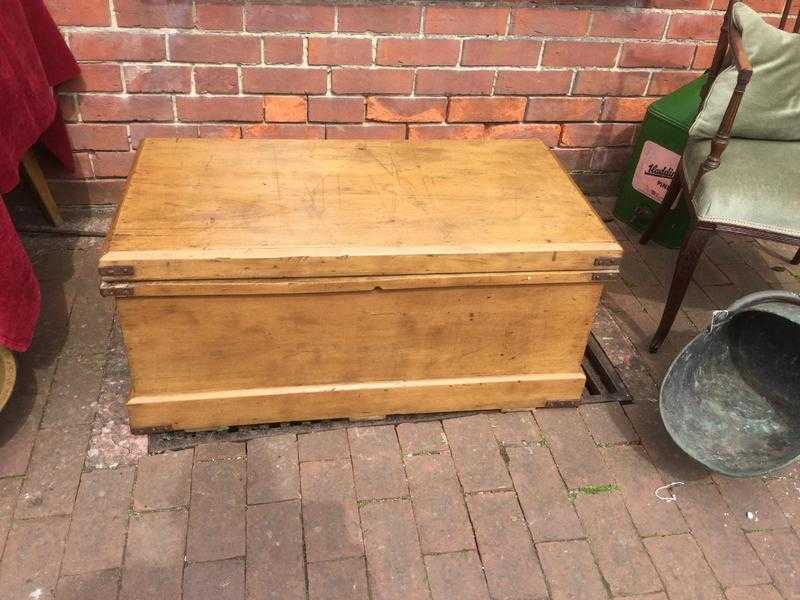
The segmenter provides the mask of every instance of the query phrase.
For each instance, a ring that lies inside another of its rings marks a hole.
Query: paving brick
[[[301,462],[343,459],[349,459],[350,455],[348,444],[346,429],[333,429],[335,430],[320,431],[304,434],[298,436],[299,452],[299,458]]]
[[[475,532],[479,551],[483,564],[489,590],[492,597],[513,598],[545,598],[547,594],[540,564],[537,558],[516,497],[513,492],[473,494],[467,497],[467,504]]]
[[[247,504],[254,504],[296,499],[300,497],[300,484],[297,441],[295,435],[286,435],[267,437],[249,441],[247,445]]]
[[[117,598],[120,574],[117,568],[104,571],[61,577],[58,582],[55,594],[55,600],[113,600]]]
[[[363,545],[357,509],[351,462],[340,460],[332,462],[315,462],[301,463],[302,510],[307,562],[313,562],[359,556],[363,556]]]
[[[182,589],[181,583],[184,563],[187,527],[187,513],[185,509],[134,514],[130,519],[120,597],[121,600],[180,600]]]
[[[676,493],[679,506],[697,542],[720,583],[725,587],[736,585],[751,585],[769,582],[769,575],[759,560],[716,487],[712,484],[694,483],[681,487]]]
[[[631,596],[621,597],[616,598],[615,600],[669,600],[664,592],[658,592],[657,593],[642,595]]]
[[[608,595],[595,565],[587,542],[582,540],[551,542],[536,544],[549,587],[551,600],[596,600],[607,599]]]
[[[726,596],[727,600],[751,600],[755,599],[762,600],[782,600],[781,596],[773,585],[761,585],[759,586],[737,587],[729,588],[726,592]]]
[[[174,452],[167,452],[162,454],[145,456],[139,462],[133,496],[133,507],[135,511],[157,510],[188,505],[191,481],[192,463],[194,452],[190,449]]]
[[[378,427],[358,427],[348,429],[348,435],[352,459],[357,498],[361,500],[394,498],[408,496],[408,489],[396,434],[393,426],[382,426]]]
[[[2,556],[2,552],[11,523],[12,516],[16,505],[19,492],[22,482],[22,478],[7,478],[5,479],[0,479],[0,556]]]
[[[42,600],[52,599],[55,588],[69,524],[67,518],[61,516],[14,522],[8,537],[0,569],[0,588],[4,598],[11,600],[35,598]]]
[[[476,548],[474,537],[451,456],[447,453],[407,456],[405,460],[413,507],[419,533],[420,543],[423,554],[440,553]]]
[[[222,460],[234,460],[244,458],[246,454],[246,447],[245,443],[231,442],[221,441],[197,446],[195,452],[195,461],[200,462]]]
[[[247,542],[246,573],[247,596],[251,599],[280,600],[305,600],[305,579],[303,545],[303,530],[301,522],[301,506],[299,500],[291,500],[286,502],[274,503],[247,507]]]
[[[47,432],[38,436],[31,458],[28,474],[22,487],[20,500],[17,509],[17,518],[30,518],[58,514],[68,514],[72,512],[72,507],[78,487],[90,431],[89,425],[80,425]]]
[[[471,416],[445,420],[443,424],[461,483],[465,492],[472,492],[511,488],[511,481],[486,414],[479,414]]]
[[[766,566],[774,583],[784,598],[800,598],[800,541],[795,533],[789,530],[768,532],[755,532],[746,534],[761,559]]]
[[[664,583],[670,600],[723,600],[720,587],[694,539],[688,534],[670,536],[647,538],[643,542],[655,565]]]
[[[365,559],[360,557],[333,561],[307,564],[308,576],[309,600],[368,600],[368,589]]]
[[[241,558],[218,561],[213,561],[201,563],[190,563],[186,565],[183,576],[183,600],[245,600],[245,564]]]
[[[402,451],[404,455],[411,455],[415,454],[446,451],[449,449],[446,438],[440,421],[431,421],[429,422],[405,423],[398,425],[396,429]]]
[[[134,472],[132,468],[113,470],[98,470],[83,475],[77,496],[62,566],[61,573],[68,575],[108,569],[121,566],[125,542]]]
[[[242,460],[203,462],[194,464],[189,517],[189,528],[187,542],[187,558],[191,561],[204,561],[225,559],[245,555],[245,466]]]
[[[639,437],[634,430],[620,404],[616,402],[608,402],[581,406],[579,410],[594,440],[597,445],[608,445],[629,443],[638,441]]]
[[[643,447],[639,446],[621,446],[602,450],[603,459],[609,468],[622,494],[634,524],[642,537],[683,533],[687,531],[687,526],[675,503],[659,501],[655,496],[655,490],[664,484],[657,471],[651,464]]]
[[[625,507],[622,495],[615,493],[602,493],[589,495],[579,494],[575,500],[575,505],[587,534],[588,541],[604,578],[613,595],[629,595],[656,592],[662,590],[662,584],[642,544]]]
[[[411,502],[405,499],[369,503],[361,507],[360,512],[369,576],[373,597],[377,600],[406,600],[429,599],[427,579],[416,530]]]
[[[536,446],[527,448],[508,448],[509,468],[520,503],[533,538],[537,542],[584,538],[583,529],[573,506],[569,499],[568,492],[547,448]]]
[[[788,522],[795,531],[800,531],[800,484],[793,478],[785,478],[771,479],[766,480],[766,484],[771,495],[774,498]]]
[[[536,411],[535,416],[540,426],[560,472],[568,488],[575,489],[589,485],[599,485],[608,484],[611,480],[611,476],[601,459],[599,451],[577,411],[572,408],[546,409]]]
[[[530,411],[521,411],[517,412],[497,413],[489,414],[489,420],[496,440],[501,444],[506,446],[527,445],[533,445],[541,442],[541,433]]]
[[[456,598],[460,600],[489,600],[489,595],[480,560],[475,550],[455,553],[426,556],[425,560],[431,592],[433,600],[450,600]]]
[[[768,530],[785,528],[789,526],[789,522],[778,504],[768,490],[765,482],[761,478],[735,479],[715,474],[714,479],[731,510],[739,526],[746,531]],[[752,519],[748,518],[748,513],[753,515]]]

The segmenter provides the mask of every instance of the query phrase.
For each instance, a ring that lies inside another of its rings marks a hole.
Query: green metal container
[[[704,75],[696,80],[651,104],[636,142],[631,160],[621,182],[621,189],[614,211],[615,217],[642,232],[650,222],[664,197],[688,138],[688,131],[699,111],[701,89],[706,80]],[[678,248],[689,222],[689,214],[683,198],[666,218],[663,224],[653,237],[653,241],[670,248]]]

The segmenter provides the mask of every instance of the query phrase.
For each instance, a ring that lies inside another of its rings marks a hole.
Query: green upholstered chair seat
[[[700,181],[692,200],[698,218],[703,221],[742,226],[800,237],[800,141],[781,141],[732,138],[722,157],[719,168],[708,173]],[[692,186],[700,166],[709,154],[711,140],[690,138],[683,157],[683,165],[688,184]]]

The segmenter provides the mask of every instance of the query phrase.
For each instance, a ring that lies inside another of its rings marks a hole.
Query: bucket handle
[[[711,323],[709,327],[709,332],[713,330],[738,314],[754,306],[767,302],[784,302],[800,306],[800,294],[783,290],[768,290],[749,294],[733,302],[727,309],[714,311],[712,315]]]

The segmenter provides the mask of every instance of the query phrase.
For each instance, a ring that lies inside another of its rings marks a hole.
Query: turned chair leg
[[[682,167],[680,163],[671,182],[664,199],[650,224],[643,233],[640,239],[640,244],[644,245],[648,243],[653,235],[658,229],[680,195],[682,187],[682,178],[680,174]]]
[[[670,330],[681,305],[699,258],[712,232],[711,230],[701,229],[692,224],[686,234],[681,246],[675,270],[662,316],[656,332],[651,341],[649,349],[652,353],[657,352]]]
[[[796,265],[800,265],[800,249],[798,249],[797,252],[794,257],[790,262],[791,264]]]

